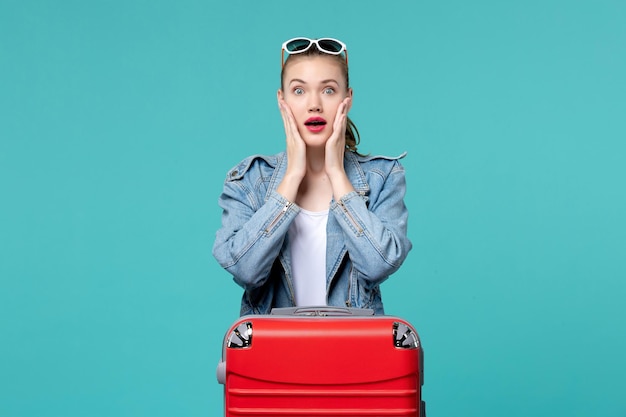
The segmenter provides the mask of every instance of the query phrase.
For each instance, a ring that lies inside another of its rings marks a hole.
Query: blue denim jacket
[[[346,150],[344,161],[345,170],[355,190],[337,201],[331,200],[327,225],[326,273],[328,306],[371,308],[377,314],[384,314],[379,285],[401,266],[412,246],[407,236],[407,224],[408,212],[404,202],[406,186],[404,169],[399,160],[404,154],[396,158],[381,156],[361,156]],[[222,267],[232,274],[234,281],[244,289],[240,314],[268,314],[272,308],[295,306],[288,232],[289,226],[301,209],[276,192],[287,167],[287,155],[283,152],[272,156],[256,155],[247,158],[228,172],[219,204],[223,210],[221,228],[217,231],[212,253]]]

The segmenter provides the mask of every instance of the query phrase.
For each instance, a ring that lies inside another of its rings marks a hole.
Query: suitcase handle
[[[273,308],[270,313],[271,315],[306,316],[369,316],[374,315],[374,310],[370,309],[347,307],[319,306],[309,306],[305,307],[289,307]]]

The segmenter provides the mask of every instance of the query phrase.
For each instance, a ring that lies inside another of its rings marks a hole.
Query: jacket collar
[[[344,168],[349,179],[356,191],[361,195],[365,195],[369,193],[370,189],[368,183],[367,183],[365,174],[358,160],[357,156],[354,152],[346,151],[344,157]]]
[[[370,190],[365,174],[359,162],[358,157],[354,152],[346,151],[344,155],[344,168],[349,179],[358,194],[363,195],[367,195]],[[275,191],[285,174],[287,167],[287,159],[286,152],[282,152],[277,155],[277,164],[274,170],[265,199],[267,200],[270,194]]]

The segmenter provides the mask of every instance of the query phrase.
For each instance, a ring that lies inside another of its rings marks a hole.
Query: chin
[[[315,147],[325,147],[326,144],[329,138],[329,136],[325,135],[314,135],[316,136],[311,135],[303,136],[303,140],[306,146],[314,148]]]
[[[332,126],[326,125],[325,129],[319,132],[313,132],[309,131],[306,127],[299,127],[298,131],[302,139],[307,147],[324,147],[326,143],[329,139],[332,133]]]

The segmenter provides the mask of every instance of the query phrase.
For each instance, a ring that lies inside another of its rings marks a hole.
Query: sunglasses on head
[[[348,58],[346,45],[342,42],[336,39],[330,38],[311,39],[303,37],[297,37],[289,40],[283,43],[281,51],[281,64],[283,67],[285,61],[284,56],[285,52],[289,55],[297,54],[305,52],[310,49],[311,45],[316,45],[317,49],[322,52],[332,55],[339,55],[344,53],[346,59],[346,63],[348,62]]]

